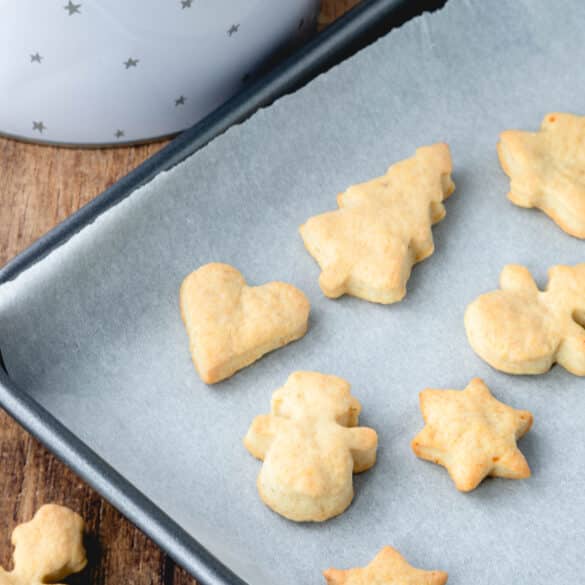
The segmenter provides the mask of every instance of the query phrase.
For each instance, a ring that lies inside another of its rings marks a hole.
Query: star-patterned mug
[[[30,0],[0,3],[0,134],[41,142],[88,145],[135,142],[170,135],[191,126],[245,86],[268,58],[288,44],[301,41],[314,30],[319,0]]]

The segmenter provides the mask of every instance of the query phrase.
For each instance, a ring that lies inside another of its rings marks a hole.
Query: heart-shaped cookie
[[[195,366],[204,383],[213,384],[229,377],[239,370],[251,364],[265,354],[302,337],[307,329],[310,304],[304,293],[292,285],[281,282],[272,282],[256,287],[247,286],[245,279],[239,271],[230,265],[219,263],[210,263],[199,268],[184,279],[180,291],[180,310],[190,339],[190,349]]]

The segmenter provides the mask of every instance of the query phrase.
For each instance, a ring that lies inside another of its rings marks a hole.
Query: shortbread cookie
[[[273,282],[255,287],[247,286],[245,279],[239,271],[227,264],[213,263],[203,266],[186,277],[181,286],[180,293],[181,312],[190,340],[190,347],[194,364],[203,381],[211,385],[229,377],[239,370],[251,364],[265,354],[302,337],[307,329],[310,304],[305,295],[294,286],[281,282]]]
[[[323,572],[328,585],[443,585],[447,582],[448,574],[442,571],[427,571],[412,567],[396,549],[386,546],[380,551],[369,565],[363,568],[356,568],[347,570],[329,569]]]
[[[518,206],[539,208],[555,221],[564,231],[578,238],[585,238],[585,117],[562,113],[552,113],[546,115],[538,132],[511,130],[502,133],[498,145],[499,159],[504,170],[511,180],[509,199]]]
[[[358,400],[351,395],[349,383],[339,377],[312,372],[299,372],[292,373],[283,387],[274,392],[271,404],[271,414],[256,417],[243,442],[251,454],[264,462],[256,484],[261,498],[274,511],[294,521],[323,521],[342,513],[350,504],[353,498],[353,474],[368,470],[376,461],[377,435],[371,428],[357,427],[361,406]]]
[[[475,377],[463,391],[427,389],[420,393],[420,406],[426,426],[413,440],[411,446],[416,456],[443,466],[447,469],[458,490],[466,492],[475,489],[485,477],[492,476],[513,479],[522,479],[530,476],[530,469],[523,455],[515,444],[517,440],[530,430],[533,419],[531,412],[511,408],[495,399],[481,379]]]
[[[418,148],[414,156],[391,166],[385,175],[365,183],[352,186],[337,197],[340,209],[310,218],[300,229],[305,246],[321,267],[320,286],[326,297],[337,298],[346,293],[372,302],[388,304],[400,301],[406,293],[406,285],[413,265],[431,255],[434,249],[431,227],[445,216],[445,209],[442,202],[455,190],[450,175],[452,166],[449,148],[445,143]]]
[[[504,268],[500,277],[501,289],[481,295],[469,305],[465,313],[465,326],[470,344],[477,354],[496,369],[513,374],[540,374],[546,372],[556,362],[575,375],[585,376],[585,263],[572,266],[557,265],[549,270],[549,284],[544,292],[539,291],[529,271],[523,266],[509,265]]]
[[[9,573],[0,568],[0,585],[41,585],[47,583],[56,583],[70,575],[81,571],[87,563],[83,542],[84,521],[81,517],[67,508],[51,504],[40,508],[30,522],[17,526],[12,533],[12,543],[15,548],[13,553],[14,569]]]

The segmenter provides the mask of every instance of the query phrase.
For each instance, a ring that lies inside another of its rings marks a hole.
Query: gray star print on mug
[[[31,54],[30,57],[30,62],[32,63],[34,62],[41,63],[43,58],[37,51],[35,54]]]
[[[75,4],[70,0],[69,0],[67,4],[63,8],[68,11],[69,16],[76,14],[80,14],[80,9],[82,5],[80,4]]]
[[[33,131],[37,131],[42,134],[46,127],[43,122],[44,121],[33,121]]]
[[[234,34],[238,32],[240,24],[233,24],[227,31],[227,35],[231,37]]]
[[[134,59],[130,57],[129,56],[128,60],[123,63],[124,64],[126,69],[128,69],[132,67],[137,67],[137,65],[139,61],[139,59]]]

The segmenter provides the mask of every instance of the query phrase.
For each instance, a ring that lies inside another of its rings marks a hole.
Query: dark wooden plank
[[[0,409],[0,566],[11,567],[10,533],[16,525],[31,518],[35,510],[44,503],[53,502],[64,504],[79,512],[86,519],[88,536],[87,545],[90,562],[89,568],[79,578],[72,578],[67,582],[77,585],[195,585],[195,581],[177,566],[154,544],[11,419]],[[94,197],[163,146],[165,142],[133,147],[87,150],[39,146],[0,138],[0,265],[5,262]],[[319,23],[323,26],[335,19],[360,0],[323,0]]]

